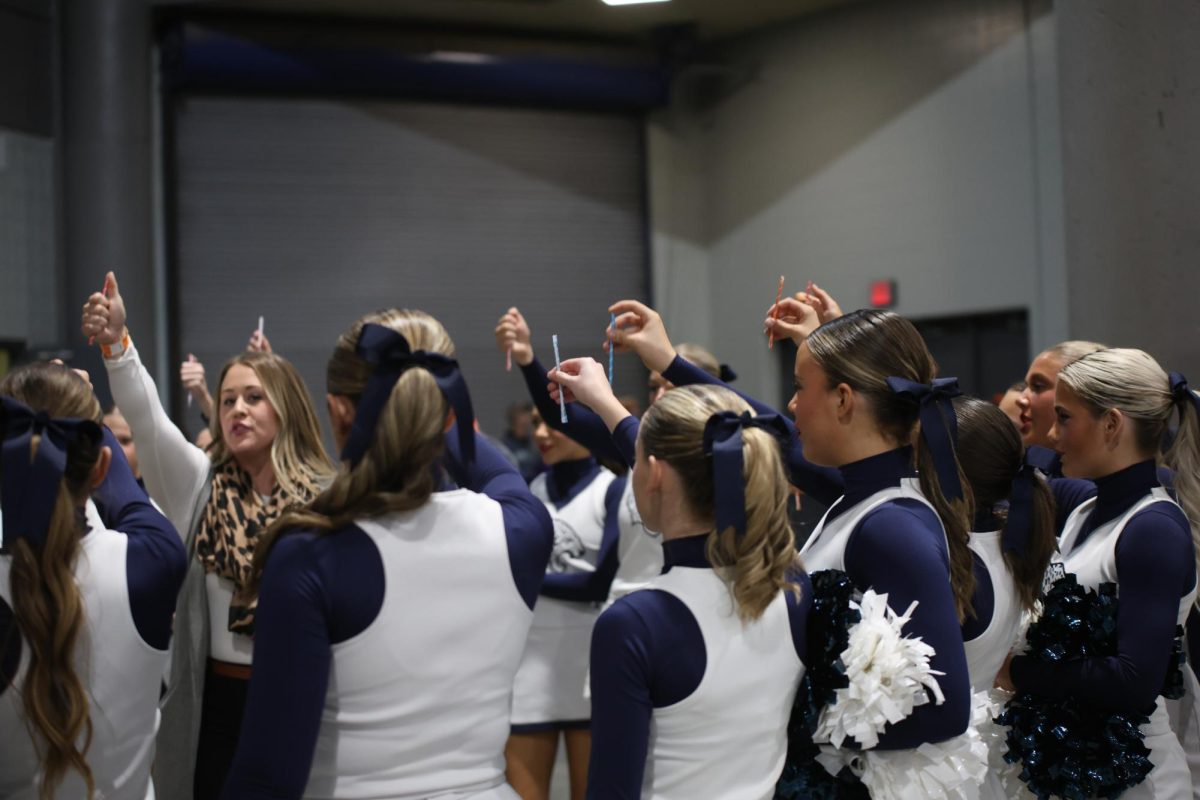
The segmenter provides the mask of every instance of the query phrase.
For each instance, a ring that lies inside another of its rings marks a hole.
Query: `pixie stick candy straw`
[[[780,276],[775,304],[772,311],[771,320],[777,320],[779,313],[779,305],[782,299],[785,279],[784,276]],[[773,349],[774,337],[773,328],[768,334],[768,341],[769,349]]]
[[[560,420],[563,424],[567,423],[567,414],[565,402],[565,397],[560,383],[559,390]],[[552,334],[552,342],[555,359],[555,367],[557,371],[561,368],[561,363],[558,339],[557,334]]]

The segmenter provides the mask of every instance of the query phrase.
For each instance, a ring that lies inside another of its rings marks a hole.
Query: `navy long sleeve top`
[[[1012,682],[1019,690],[1051,697],[1075,697],[1098,708],[1143,711],[1152,704],[1162,689],[1176,627],[1180,600],[1196,583],[1195,559],[1189,523],[1179,507],[1160,502],[1137,513],[1122,530],[1115,551],[1118,581],[1117,655],[1048,665],[1025,656],[1013,657],[1011,667]],[[1077,548],[1101,525],[1121,516],[1159,484],[1154,461],[1147,460],[1096,481],[1096,503],[1076,541]]]
[[[256,628],[254,678],[251,682],[238,750],[222,797],[243,799],[300,798],[305,787],[327,691],[333,646],[364,632],[380,613],[384,597],[384,572],[380,553],[364,530],[352,525],[325,536],[306,531],[287,535],[278,541],[263,575]],[[476,457],[469,469],[463,466],[457,450],[457,436],[453,429],[446,436],[446,467],[460,486],[488,495],[501,505],[510,564],[515,584],[526,604],[533,608],[551,551],[554,529],[545,507],[529,491],[521,475],[483,436],[476,436]]]
[[[105,526],[126,536],[126,578],[132,619],[141,638],[153,648],[164,650],[168,647],[177,596],[187,570],[186,552],[174,527],[153,505],[135,477],[115,436],[105,427],[103,443],[113,451],[108,475],[94,493]],[[21,650],[17,624],[11,608],[0,600],[0,646],[5,660],[0,666],[0,692],[5,691],[16,674]],[[14,642],[17,646],[4,647],[5,642]]]
[[[594,571],[588,572],[546,572],[541,588],[541,594],[555,599],[581,602],[602,602],[606,600],[619,564],[619,517],[620,503],[627,479],[623,476],[612,481],[606,491],[604,528]],[[565,506],[591,484],[604,469],[591,458],[554,464],[547,469],[547,492],[552,503],[558,508]]]
[[[935,649],[931,667],[944,673],[938,680],[946,700],[942,705],[929,704],[918,707],[909,718],[890,726],[879,739],[878,749],[903,749],[948,739],[965,731],[969,720],[971,691],[965,652],[950,580],[948,548],[940,521],[929,507],[913,499],[890,500],[868,514],[849,538],[844,557],[846,572],[859,590],[873,589],[877,594],[887,593],[889,606],[901,613],[915,600],[919,603],[904,631],[907,636],[921,639]],[[904,447],[840,467],[846,495],[829,511],[828,520],[832,520],[875,493],[898,484],[901,479],[914,477],[911,447]]]
[[[606,800],[637,800],[641,795],[653,711],[680,702],[696,691],[706,671],[706,647],[697,621],[685,604],[672,594],[650,588],[626,595],[603,613],[594,626],[591,645],[592,739],[587,797]],[[707,535],[698,535],[663,542],[664,572],[674,569],[712,569],[706,555]],[[813,593],[806,574],[798,571],[789,577],[801,587],[800,598],[789,592],[786,596],[793,645],[802,663],[807,657],[806,623]]]
[[[881,488],[894,485],[902,472],[905,477],[915,476],[910,463],[898,463],[891,457],[880,475],[863,476],[864,469],[852,465],[839,469],[817,466],[806,459],[793,422],[784,414],[791,436],[784,456],[791,483],[823,504],[830,505],[843,498],[829,513],[830,520]],[[967,619],[961,629],[955,624],[960,640],[970,640],[980,635],[990,623],[994,608],[991,580],[981,560],[974,558],[977,590],[971,601],[976,615]],[[681,357],[677,356],[662,375],[676,386],[699,383],[723,386],[737,393],[760,414],[780,413],[765,404],[726,384]],[[948,555],[940,522],[924,505],[912,509],[937,535],[932,543],[940,552],[946,568],[945,577],[948,586]],[[900,735],[892,745],[888,736],[881,740],[881,745],[896,748],[910,746],[902,743],[906,737]],[[877,570],[871,564],[863,564],[859,576],[881,572],[886,577],[887,569]],[[908,603],[900,603],[898,595],[890,595],[890,604],[897,609],[904,609]],[[895,451],[911,462],[912,454],[911,447]],[[934,558],[930,558],[926,565],[935,572],[939,569]],[[867,587],[854,576],[850,575],[862,589]],[[871,469],[865,461],[861,463],[869,474]],[[872,531],[879,527],[879,522],[870,525]],[[868,528],[869,517],[860,529]],[[888,591],[876,586],[876,592]],[[892,474],[887,471],[892,469],[901,471]],[[950,610],[954,611],[952,593]],[[850,552],[848,547],[847,560],[849,565]],[[872,541],[874,537],[868,534],[867,540]],[[939,738],[949,738],[953,733]]]

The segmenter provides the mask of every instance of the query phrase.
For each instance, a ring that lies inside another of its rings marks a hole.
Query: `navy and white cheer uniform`
[[[617,563],[617,517],[624,481],[589,458],[552,465],[532,482],[529,490],[545,505],[553,521],[555,536],[553,550],[514,683],[511,720],[513,733],[589,725],[590,705],[585,692],[592,627],[608,594]]]
[[[787,754],[787,725],[806,656],[806,625],[812,593],[806,574],[799,571],[789,577],[800,586],[800,598],[782,590],[758,620],[744,625],[737,613],[728,584],[714,571],[706,557],[707,536],[699,535],[664,542],[665,570],[648,587],[621,598],[602,614],[595,627],[592,645],[591,689],[594,702],[588,796],[608,800],[721,798],[725,800],[765,800],[772,796]]]
[[[107,527],[91,527],[81,540],[81,550],[74,569],[85,617],[75,654],[75,669],[88,696],[93,732],[85,757],[93,773],[98,797],[108,800],[142,800],[155,797],[150,775],[159,720],[158,703],[176,597],[186,570],[186,557],[181,541],[168,520],[154,508],[134,477],[119,445],[106,428],[105,443],[114,451],[108,476],[96,493],[104,504]],[[0,796],[12,800],[38,800],[41,763],[24,716],[21,688],[30,657],[13,616],[13,600],[9,580],[12,556],[0,554],[0,642],[8,642],[0,669]],[[74,799],[86,796],[85,783],[76,771],[68,770],[55,796]]]
[[[553,428],[562,432],[588,449],[596,458],[613,463],[623,463],[632,468],[636,459],[635,446],[639,425],[637,418],[630,416],[621,421],[611,433],[603,420],[588,408],[577,403],[571,404],[567,422],[562,424],[558,406],[547,393],[548,373],[536,358],[530,364],[521,368],[529,392],[543,419]],[[645,527],[637,510],[631,481],[624,484],[618,519],[617,565],[604,606],[645,585],[660,573],[663,565],[661,535]]]
[[[508,735],[513,682],[533,616],[533,608],[551,552],[553,533],[550,517],[512,465],[480,436],[476,436],[476,459],[466,475],[457,454],[457,434],[446,435],[446,466],[462,489],[436,493],[419,509],[362,520],[329,534],[292,533],[277,542],[264,575],[257,615],[254,668],[239,748],[223,796],[232,800],[252,798],[422,798],[516,800],[505,780],[504,748]]]
[[[1170,728],[1163,700],[1159,697],[1167,672],[1176,626],[1184,622],[1197,594],[1195,560],[1189,521],[1160,485],[1153,460],[1147,460],[1096,481],[1097,496],[1073,509],[1060,540],[1061,560],[1051,565],[1050,577],[1071,572],[1082,586],[1095,589],[1100,583],[1115,582],[1118,588],[1117,655],[1049,664],[1018,655],[1011,662],[1011,678],[1019,690],[1050,697],[1070,696],[1098,708],[1144,712],[1153,707],[1149,723],[1142,728],[1154,768],[1145,781],[1126,790],[1122,798],[1190,799],[1193,790],[1183,749]]]
[[[792,423],[787,421],[792,436],[784,454],[790,482],[830,509],[801,552],[805,568],[810,574],[823,569],[844,569],[860,592],[870,588],[880,594],[887,593],[889,606],[901,612],[914,600],[920,603],[905,628],[906,635],[920,638],[936,650],[930,667],[945,673],[937,678],[945,697],[944,704],[919,706],[909,718],[888,727],[876,748],[901,749],[942,741],[965,732],[970,716],[971,692],[962,635],[950,580],[948,546],[940,518],[920,493],[914,469],[912,447],[904,447],[837,468],[818,467],[805,459]],[[676,386],[702,383],[734,389],[678,356],[662,375]],[[758,413],[775,413],[770,407],[738,391]]]

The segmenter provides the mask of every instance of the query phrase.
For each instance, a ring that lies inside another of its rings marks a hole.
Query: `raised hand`
[[[91,338],[103,345],[112,345],[120,342],[125,332],[126,320],[126,311],[114,273],[108,272],[106,278],[107,293],[96,292],[90,295],[82,309],[81,329],[84,336]]]
[[[213,401],[207,386],[204,365],[196,359],[195,355],[189,354],[188,360],[182,363],[180,369],[180,377],[183,387],[197,402],[200,412],[207,418],[211,419],[213,414]]]
[[[632,351],[636,353],[648,369],[660,373],[667,369],[676,356],[676,351],[671,343],[660,315],[651,308],[636,300],[621,300],[609,306],[610,313],[616,314],[616,330],[612,332],[612,340],[619,352]],[[606,340],[603,348],[607,351],[610,343]]]
[[[796,299],[809,305],[817,312],[820,325],[841,317],[844,313],[837,302],[829,293],[810,281],[805,292],[800,292],[795,295]]]
[[[526,366],[532,362],[534,354],[531,342],[531,332],[527,322],[517,307],[511,307],[505,314],[500,317],[494,332],[497,346],[501,353],[505,353],[511,350],[513,359],[521,366]]]
[[[776,339],[789,338],[798,346],[821,324],[817,310],[812,306],[794,297],[785,297],[777,304],[773,304],[768,310],[764,326],[764,333],[772,333]]]
[[[551,381],[548,388],[553,400],[558,403],[560,391],[567,402],[578,401],[588,406],[602,418],[611,430],[630,413],[615,396],[607,379],[605,367],[594,359],[585,357],[565,360],[558,368],[549,370],[548,376]]]
[[[273,352],[268,338],[256,329],[251,335],[248,341],[247,350],[253,352],[264,352],[269,353]]]

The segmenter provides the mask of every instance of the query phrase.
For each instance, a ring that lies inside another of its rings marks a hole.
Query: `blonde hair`
[[[716,572],[726,580],[742,621],[758,620],[781,589],[799,593],[799,587],[789,580],[788,572],[802,567],[795,549],[795,538],[786,513],[789,493],[777,439],[761,429],[747,428],[742,431],[747,530],[739,536],[732,527],[709,534],[707,546],[708,556]],[[700,518],[715,519],[713,459],[703,452],[704,427],[711,416],[724,411],[745,412],[753,409],[732,391],[718,386],[692,385],[673,389],[651,406],[642,419],[639,435],[645,453],[666,462],[680,475],[690,506]]]
[[[886,378],[894,376],[928,385],[937,375],[937,365],[919,333],[911,322],[890,311],[863,309],[846,314],[819,327],[806,341],[812,358],[824,370],[831,388],[844,383],[865,398],[881,433],[901,445],[913,442],[919,418],[919,405],[891,391]],[[915,450],[922,494],[934,508],[944,527],[949,547],[951,585],[960,622],[974,613],[971,603],[975,587],[972,555],[968,545],[970,526],[974,513],[971,489],[955,456],[955,466],[963,492],[962,499],[949,500],[942,491],[931,453],[918,438]]]
[[[1096,417],[1111,409],[1119,410],[1130,421],[1137,448],[1148,456],[1160,454],[1174,412],[1178,409],[1182,419],[1173,442],[1162,458],[1162,463],[1174,472],[1174,490],[1176,498],[1188,518],[1197,552],[1197,565],[1200,569],[1200,424],[1193,402],[1179,402],[1170,389],[1170,378],[1154,358],[1138,349],[1112,348],[1099,351],[1076,360],[1062,370],[1058,380],[1089,406]]]
[[[1060,369],[1086,355],[1105,349],[1105,345],[1087,340],[1068,340],[1057,344],[1045,350],[1043,354],[1053,357],[1059,364]]]
[[[686,360],[714,377],[720,378],[721,370],[720,365],[715,355],[705,347],[692,343],[681,343],[676,348],[677,354]]]
[[[444,450],[444,434],[449,405],[430,372],[416,368],[405,371],[392,387],[391,394],[379,416],[373,438],[361,460],[355,465],[343,462],[331,485],[305,509],[285,513],[263,536],[256,549],[253,583],[257,585],[276,539],[291,530],[302,529],[330,532],[343,527],[354,520],[419,508],[426,503],[436,487],[432,467]],[[392,309],[370,313],[352,324],[338,339],[327,366],[327,391],[357,403],[372,373],[372,367],[355,352],[363,326],[370,323],[388,327],[404,336],[412,349],[454,356],[454,345],[439,321],[423,311]]]
[[[317,485],[333,473],[334,467],[323,446],[318,422],[310,394],[299,373],[288,360],[274,353],[248,351],[233,357],[223,367],[218,382],[218,394],[230,369],[237,364],[253,370],[261,382],[265,394],[279,420],[278,432],[271,445],[270,456],[277,483],[291,494],[301,494],[300,488]],[[213,439],[208,448],[212,462],[217,466],[223,465],[233,457],[223,437],[219,412],[211,419],[210,430]]]
[[[39,795],[44,800],[54,797],[68,770],[74,770],[82,776],[90,799],[95,793],[94,778],[86,757],[92,736],[89,699],[76,668],[76,651],[86,623],[82,598],[74,573],[82,531],[77,508],[86,500],[91,473],[100,456],[102,441],[81,438],[67,447],[67,459],[45,540],[37,545],[8,531],[11,566],[9,579],[17,627],[31,654],[21,689],[23,712],[41,760],[42,777]],[[53,418],[103,419],[100,407],[89,386],[66,366],[38,363],[17,369],[0,381],[0,393]]]

